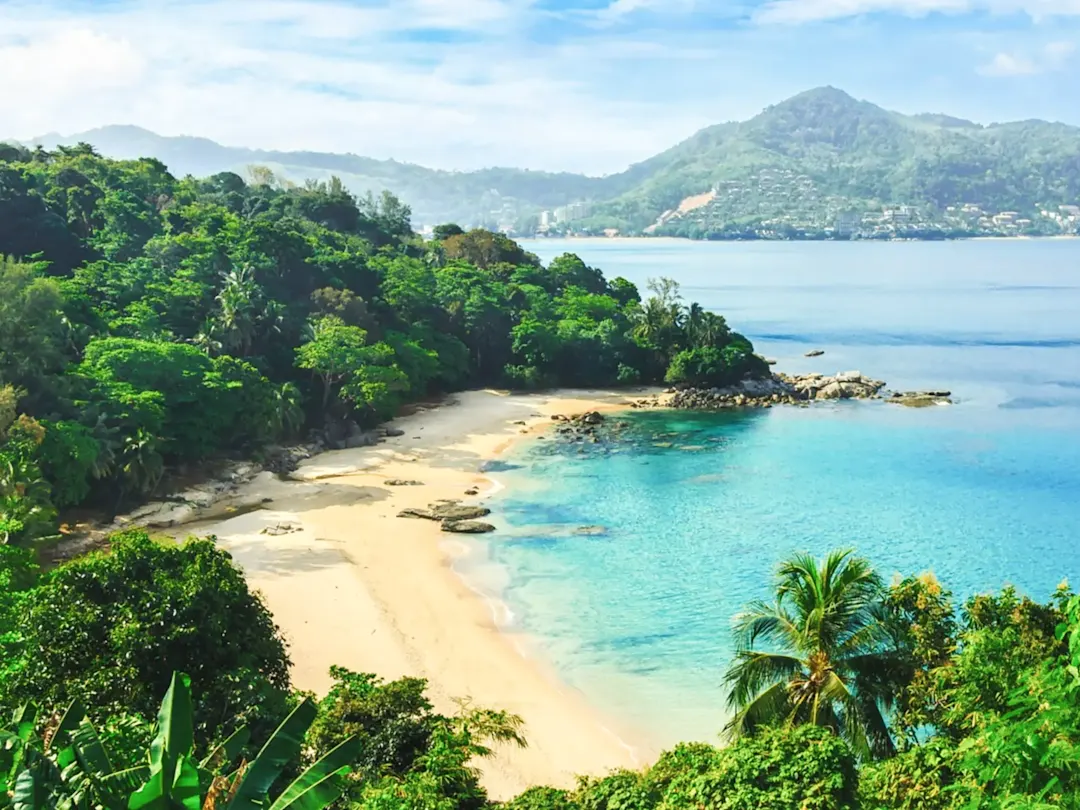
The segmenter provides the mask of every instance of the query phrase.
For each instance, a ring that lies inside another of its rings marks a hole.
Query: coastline
[[[392,679],[407,676],[427,678],[429,696],[438,711],[453,713],[458,699],[519,714],[524,718],[528,749],[500,747],[493,758],[479,762],[483,782],[493,799],[507,799],[536,784],[572,787],[578,774],[603,775],[613,768],[643,766],[656,753],[636,739],[623,740],[579,692],[564,685],[545,663],[530,656],[527,641],[502,625],[494,601],[468,583],[453,567],[469,547],[434,521],[398,519],[401,508],[421,508],[438,499],[483,500],[501,487],[480,471],[484,462],[500,455],[518,440],[535,435],[552,423],[551,414],[628,408],[630,398],[624,393],[593,391],[515,395],[472,390],[393,422],[405,434],[374,447],[326,452],[303,462],[286,482],[265,471],[240,488],[245,501],[273,499],[260,510],[183,525],[164,531],[174,537],[215,535],[243,569],[252,588],[260,591],[289,645],[294,686],[321,694],[330,687],[329,667],[334,664]],[[387,485],[395,479],[421,485]]]
[[[518,242],[529,243],[551,241],[612,242],[628,242],[657,241],[738,243],[755,242],[841,242],[864,243],[987,241],[1044,241],[1080,239],[1080,234],[1055,234],[1037,235],[1021,234],[1009,235],[1005,234],[962,236],[953,236],[942,238],[931,238],[900,236],[886,239],[869,237],[856,239],[772,238],[762,237],[753,239],[737,238],[711,239],[669,235],[643,235],[619,235],[610,237],[594,235],[541,236],[537,235],[516,238]]]

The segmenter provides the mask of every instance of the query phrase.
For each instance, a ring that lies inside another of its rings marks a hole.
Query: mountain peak
[[[824,86],[804,91],[765,109],[764,114],[777,110],[798,113],[808,111],[814,111],[820,114],[836,115],[851,112],[881,111],[877,106],[867,102],[858,100],[843,90],[830,86]]]
[[[829,85],[814,88],[801,92],[790,98],[784,103],[804,101],[830,101],[836,103],[840,103],[859,104],[860,102],[843,90]]]

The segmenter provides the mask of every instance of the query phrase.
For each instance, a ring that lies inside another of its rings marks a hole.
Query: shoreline
[[[555,671],[506,620],[510,608],[470,583],[455,564],[469,555],[470,547],[432,521],[397,518],[401,508],[421,508],[441,498],[481,503],[504,487],[481,470],[483,464],[553,424],[552,414],[629,409],[631,392],[571,391],[518,395],[472,390],[392,422],[405,433],[374,447],[329,451],[306,460],[284,481],[265,471],[241,486],[237,496],[245,501],[271,500],[260,509],[158,530],[175,538],[214,535],[244,571],[251,588],[260,591],[289,645],[294,687],[322,694],[330,687],[329,666],[336,665],[393,679],[406,676],[427,678],[434,710],[453,714],[458,699],[523,716],[528,749],[498,747],[494,757],[477,763],[492,799],[507,799],[536,784],[572,787],[577,775],[603,775],[613,769],[642,767],[656,754],[647,744],[593,708],[582,693],[562,682]],[[396,479],[421,485],[388,485]]]
[[[593,241],[597,242],[642,241],[661,241],[735,243],[762,242],[772,243],[781,242],[805,243],[809,242],[874,243],[984,241],[1040,241],[1080,239],[1080,234],[1056,234],[1034,235],[1022,234],[1008,235],[1002,234],[990,235],[956,236],[937,238],[907,237],[903,236],[884,238],[867,237],[857,239],[815,238],[789,238],[785,239],[764,237],[752,239],[740,238],[711,239],[669,235],[629,235],[605,236],[600,235],[532,236],[515,237],[516,241],[527,243],[551,241]]]

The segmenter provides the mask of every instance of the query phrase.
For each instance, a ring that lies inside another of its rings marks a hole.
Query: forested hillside
[[[642,303],[637,288],[623,279],[608,279],[573,255],[561,256],[547,267],[505,236],[446,225],[429,243],[412,234],[409,209],[390,193],[357,201],[337,180],[284,189],[268,174],[252,186],[233,173],[177,181],[159,160],[112,161],[83,146],[50,151],[0,150],[0,540],[24,545],[55,533],[57,510],[86,504],[110,511],[158,490],[164,473],[223,456],[256,454],[276,442],[295,440],[314,427],[340,432],[386,420],[403,403],[478,384],[517,387],[621,385],[695,376],[723,383],[766,371],[749,342],[714,314],[681,304],[676,285],[658,283],[656,295]]]
[[[1076,204],[1080,199],[1080,128],[1040,121],[1030,121],[984,126],[943,115],[904,116],[855,99],[835,88],[818,88],[771,107],[749,121],[706,128],[680,144],[632,169],[641,176],[641,182],[602,210],[640,228],[652,223],[661,212],[676,208],[681,200],[725,183],[735,193],[712,213],[718,224],[776,215],[792,209],[791,197],[806,185],[813,195],[807,203],[833,212],[892,204],[929,205],[939,209],[969,202],[993,211],[1012,210],[1030,213],[1036,205]],[[762,186],[773,192],[774,200],[758,198]],[[762,171],[773,175],[763,184]]]

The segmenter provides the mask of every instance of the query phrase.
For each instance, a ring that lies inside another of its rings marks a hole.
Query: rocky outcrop
[[[495,531],[496,527],[491,524],[484,522],[472,520],[446,520],[442,522],[441,530],[445,532],[469,534],[489,533]]]
[[[436,519],[443,520],[471,520],[491,514],[491,510],[486,507],[446,503],[433,505],[431,510]]]
[[[858,370],[839,373],[830,377],[817,373],[795,376],[779,375],[781,379],[790,384],[798,394],[798,398],[802,400],[869,399],[876,397],[885,386],[884,382],[865,377]]]
[[[427,509],[411,507],[403,509],[398,513],[398,517],[426,519],[436,521],[451,521],[472,520],[489,515],[492,511],[485,507],[469,505],[463,505],[459,503],[450,501],[441,501],[429,505]]]
[[[773,374],[760,379],[747,379],[737,385],[723,388],[686,388],[674,389],[662,395],[636,401],[630,405],[636,408],[661,407],[700,410],[717,410],[739,408],[767,408],[782,404],[791,405],[806,405],[814,401],[849,399],[870,399],[879,397],[885,383],[865,376],[857,371],[847,371],[831,376],[815,373],[800,375]]]
[[[602,436],[618,431],[627,424],[620,420],[613,421],[609,420],[602,414],[596,411],[591,411],[581,414],[568,416],[561,414],[552,414],[551,419],[560,424],[554,429],[557,436],[568,441],[578,442],[599,443]]]
[[[825,353],[823,350],[818,349],[814,349],[805,353],[804,357],[811,358],[821,356]]]
[[[402,518],[424,519],[433,520],[438,520],[431,510],[419,508],[409,507],[398,512],[397,517]]]
[[[912,391],[910,392],[895,392],[885,401],[895,404],[911,407],[925,407],[952,403],[951,392],[947,391]]]
[[[196,521],[224,517],[236,517],[265,507],[272,500],[259,494],[249,494],[242,491],[241,486],[253,480],[261,471],[260,467],[251,463],[231,463],[218,472],[218,477],[176,493],[161,500],[146,503],[128,514],[119,517],[103,531],[110,532],[136,527],[157,528],[170,528]]]

